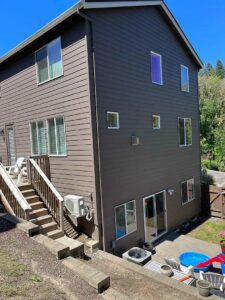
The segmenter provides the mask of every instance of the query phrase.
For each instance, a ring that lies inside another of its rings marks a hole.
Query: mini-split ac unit
[[[64,197],[64,205],[69,213],[73,216],[77,218],[82,217],[86,215],[86,210],[85,206],[84,199],[82,196],[74,195],[68,195]]]

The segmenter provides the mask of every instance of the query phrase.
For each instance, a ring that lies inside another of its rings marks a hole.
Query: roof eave
[[[7,53],[2,57],[0,59],[0,65],[7,60],[37,40],[60,24],[64,21],[69,18],[77,12],[78,12],[78,10],[83,8],[83,1],[80,1],[75,5],[50,22],[32,35],[14,48]]]

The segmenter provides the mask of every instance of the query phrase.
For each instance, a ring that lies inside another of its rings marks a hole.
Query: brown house
[[[99,240],[104,250],[119,253],[139,243],[140,239],[153,241],[198,214],[200,207],[200,158],[199,135],[198,72],[202,63],[181,29],[163,1],[148,1],[82,1],[54,20],[0,59],[1,108],[0,113],[0,152],[3,164],[14,164],[18,157],[49,155],[52,183],[62,196],[70,194],[84,197],[86,206],[92,211],[93,218],[90,222],[84,217],[78,219],[78,226],[95,239]]]

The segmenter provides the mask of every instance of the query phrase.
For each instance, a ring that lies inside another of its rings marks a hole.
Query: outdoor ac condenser
[[[72,195],[68,195],[64,197],[64,205],[68,211],[71,215],[77,218],[82,217],[86,215],[86,211],[84,202],[84,198],[82,196]]]

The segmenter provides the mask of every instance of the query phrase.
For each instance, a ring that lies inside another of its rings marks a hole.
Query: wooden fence
[[[223,218],[225,219],[225,187],[224,189],[213,185],[207,185],[203,184],[202,187],[202,209],[204,214],[209,216]]]

